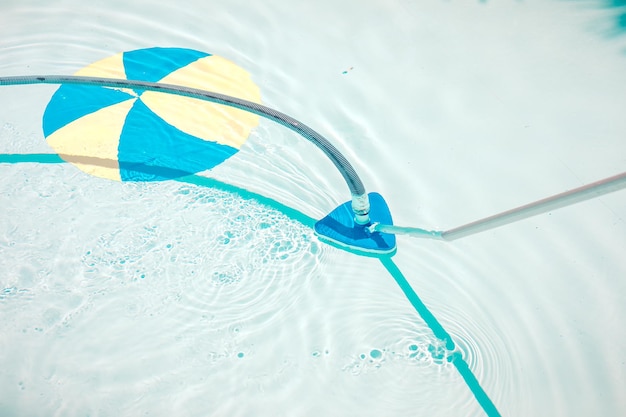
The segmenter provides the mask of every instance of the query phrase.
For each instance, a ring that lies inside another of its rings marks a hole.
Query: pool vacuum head
[[[369,193],[370,209],[370,224],[358,224],[355,220],[351,201],[346,202],[335,209],[329,214],[315,224],[315,232],[324,242],[360,255],[373,256],[393,255],[396,251],[396,237],[392,234],[380,232],[370,232],[368,228],[372,223],[393,224],[389,208],[383,197],[377,193]]]

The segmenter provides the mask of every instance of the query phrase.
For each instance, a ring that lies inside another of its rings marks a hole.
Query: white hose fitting
[[[354,213],[354,222],[360,225],[365,225],[370,223],[370,219],[369,215],[370,207],[369,199],[367,194],[357,195],[352,194],[352,209]]]

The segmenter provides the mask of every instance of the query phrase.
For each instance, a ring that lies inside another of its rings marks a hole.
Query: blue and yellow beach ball
[[[213,168],[237,152],[258,122],[258,116],[241,110],[192,98],[147,91],[93,86],[62,85],[54,94],[47,106],[43,119],[43,130],[48,143],[64,160],[95,176],[121,181],[150,181],[171,179]],[[92,64],[78,71],[75,75],[97,77],[115,78],[172,84],[206,90],[260,103],[260,92],[246,71],[224,58],[190,49],[156,47],[120,53]]]

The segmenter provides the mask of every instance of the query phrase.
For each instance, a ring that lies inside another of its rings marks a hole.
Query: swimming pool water
[[[39,155],[52,153],[41,132],[41,117],[55,86],[0,87],[0,153],[31,155],[31,162],[1,163],[0,298],[1,415],[183,415],[326,415],[333,416],[486,415],[465,380],[446,358],[450,354],[398,284],[398,270],[447,333],[501,415],[618,415],[626,410],[622,393],[626,385],[624,318],[626,227],[626,201],[622,191],[452,243],[428,242],[400,236],[393,265],[343,252],[317,241],[311,224],[348,198],[343,180],[319,151],[284,128],[263,120],[237,155],[215,169],[179,180],[154,183],[117,183],[87,175],[68,164],[48,163]],[[5,2],[2,6],[0,75],[70,74],[92,62],[118,52],[154,46],[181,46],[224,56],[248,71],[260,88],[263,103],[303,121],[330,139],[352,162],[369,190],[384,194],[397,224],[445,229],[624,171],[625,41],[615,23],[621,11],[592,2],[527,2],[458,4],[438,1],[284,2],[276,0],[255,5],[248,2],[191,2],[180,8],[164,2]]]

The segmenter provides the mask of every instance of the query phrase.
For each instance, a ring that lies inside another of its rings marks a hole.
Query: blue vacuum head
[[[371,224],[363,225],[355,223],[351,200],[341,205],[315,224],[315,231],[322,241],[360,255],[371,256],[393,255],[396,251],[396,235],[380,232],[369,232],[367,227]],[[370,209],[370,218],[372,223],[378,223],[392,225],[392,218],[387,204],[381,195],[377,193],[369,193]]]

